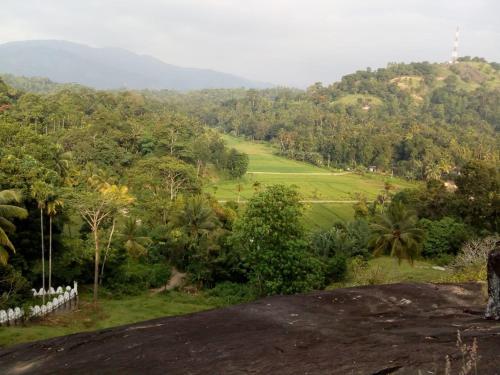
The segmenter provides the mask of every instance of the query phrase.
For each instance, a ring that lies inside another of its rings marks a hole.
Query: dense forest
[[[204,289],[229,281],[256,295],[299,292],[320,288],[345,277],[350,259],[368,259],[374,254],[388,254],[411,261],[422,256],[445,264],[451,262],[466,241],[499,232],[499,179],[498,174],[500,114],[500,65],[464,57],[460,63],[449,66],[428,63],[392,64],[384,69],[360,71],[326,87],[318,82],[304,91],[282,88],[263,90],[208,90],[180,93],[165,91],[97,91],[83,87],[54,84],[47,80],[7,77],[9,85],[0,80],[0,238],[2,307],[15,305],[29,298],[31,288],[75,281],[94,286],[94,299],[100,286],[119,296],[165,285],[173,266],[188,273],[192,284]],[[280,185],[257,190],[245,208],[233,202],[220,203],[202,188],[213,175],[236,179],[246,174],[248,156],[233,149],[228,149],[221,138],[220,131],[273,143],[281,155],[326,167],[359,171],[374,166],[380,173],[391,173],[411,179],[426,180],[419,189],[394,192],[389,182],[374,203],[361,199],[355,205],[355,217],[349,223],[332,223],[332,229],[309,233],[301,220],[304,208],[298,190]],[[454,189],[446,188],[444,180],[454,180]]]
[[[488,64],[482,59],[462,58],[460,63],[453,65],[423,63],[403,64],[391,64],[384,69],[360,71],[343,77],[341,81],[328,86],[316,83],[304,91],[287,89],[251,90],[209,90],[179,95],[168,92],[146,94],[165,99],[172,108],[181,108],[211,126],[253,139],[270,141],[277,144],[282,155],[314,164],[340,168],[354,168],[375,166],[378,170],[417,179],[439,178],[451,173],[471,159],[480,159],[494,163],[498,161],[498,130],[500,126],[500,67],[494,63]]]

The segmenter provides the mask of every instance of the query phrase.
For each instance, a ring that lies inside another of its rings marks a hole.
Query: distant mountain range
[[[190,90],[210,88],[263,88],[272,87],[272,84],[254,81],[233,75],[206,69],[185,68],[168,64],[151,56],[141,55],[125,50],[117,48],[96,48],[80,44],[64,41],[45,40],[43,41],[25,41],[5,43],[0,45],[0,73],[6,73],[19,76],[38,77],[46,77],[53,81],[61,83],[76,83],[99,89],[157,89]]]

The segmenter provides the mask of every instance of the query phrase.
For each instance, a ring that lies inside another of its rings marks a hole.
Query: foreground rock
[[[444,373],[446,355],[451,356],[452,374],[458,373],[463,359],[456,345],[457,330],[461,331],[462,340],[470,345],[475,337],[479,347],[478,374],[500,374],[500,323],[483,319],[485,300],[479,284],[445,285],[421,284],[396,284],[343,289],[306,295],[269,297],[252,303],[178,317],[158,319],[96,332],[79,334],[13,347],[0,352],[0,374],[79,374],[83,373],[204,374],[419,374]]]

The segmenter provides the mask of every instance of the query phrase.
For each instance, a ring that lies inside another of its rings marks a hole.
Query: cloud
[[[215,69],[259,80],[303,87],[316,81],[331,82],[356,69],[383,66],[392,61],[446,61],[451,52],[454,29],[458,24],[462,27],[460,53],[500,60],[500,25],[495,18],[500,12],[500,3],[494,0],[404,0],[251,0],[94,0],[78,1],[56,0],[3,0],[0,15],[0,37],[2,41],[33,39],[62,39],[98,46],[115,46],[155,56],[171,64]]]

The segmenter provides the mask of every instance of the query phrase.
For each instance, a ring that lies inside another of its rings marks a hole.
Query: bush
[[[213,288],[206,291],[206,295],[210,297],[214,297],[221,300],[221,305],[232,305],[234,304],[248,302],[255,299],[257,295],[254,289],[252,289],[250,285],[230,282],[224,282],[218,284]]]
[[[337,282],[342,281],[346,278],[347,272],[347,258],[342,255],[338,255],[333,257],[326,260],[325,270],[325,274],[326,282]]]
[[[443,260],[450,259],[449,255],[456,255],[462,245],[470,236],[470,232],[467,226],[463,223],[459,222],[452,218],[448,217],[445,217],[440,220],[435,221],[427,219],[420,219],[419,226],[426,231],[426,236],[422,250],[422,256],[428,258],[434,258]]]
[[[343,255],[347,258],[351,257],[360,256],[366,258],[370,258],[369,241],[371,233],[367,221],[362,219],[358,219],[345,225],[341,224],[328,230],[321,230],[314,233],[311,238],[311,244],[313,252],[321,257],[333,257],[337,255]]]
[[[150,273],[149,284],[149,288],[158,288],[163,286],[167,284],[170,279],[171,275],[171,266],[168,264],[162,264],[160,263],[158,264],[149,265]]]
[[[31,288],[29,282],[17,271],[11,265],[0,265],[0,309],[4,309],[22,306],[24,303],[32,298]]]
[[[106,286],[116,296],[139,294],[151,288],[165,285],[170,277],[170,266],[163,264],[155,264],[151,265],[135,262],[132,262],[119,266],[116,270],[110,277]]]
[[[302,241],[287,241],[283,246],[283,251],[279,252],[275,252],[269,249],[260,249],[259,253],[253,255],[253,259],[252,270],[250,274],[250,281],[263,295],[282,294],[291,294],[305,292],[324,287],[325,275],[325,266],[318,258],[308,252],[306,243]]]
[[[484,238],[468,241],[462,248],[452,264],[454,271],[453,281],[485,281],[487,276],[487,261],[489,253],[495,248],[496,244],[500,239],[498,236],[489,236]]]

